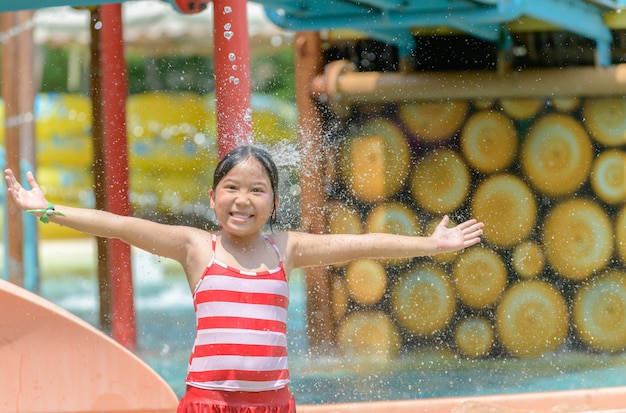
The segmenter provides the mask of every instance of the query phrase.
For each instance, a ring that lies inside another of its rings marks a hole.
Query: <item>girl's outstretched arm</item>
[[[50,214],[47,218],[51,222],[71,228],[84,233],[107,238],[118,238],[132,245],[158,255],[174,259],[180,262],[184,262],[186,258],[186,251],[185,246],[192,242],[195,231],[201,231],[193,228],[165,225],[139,218],[118,215],[105,211],[59,205],[54,205],[55,212],[63,215]],[[22,186],[10,169],[5,169],[5,177],[8,192],[17,205],[24,210],[46,210],[48,206],[48,201],[31,172],[27,172],[26,176],[31,189],[27,189]],[[42,216],[44,212],[36,212],[37,216]]]
[[[362,258],[403,258],[434,255],[441,253],[454,251],[469,247],[478,243],[482,234],[483,223],[471,219],[452,228],[448,228],[449,218],[446,214],[437,226],[433,233],[426,237],[397,235],[382,233],[374,233],[354,235],[344,234],[338,234],[318,235],[295,232],[287,233],[285,242],[286,246],[287,264],[292,268],[335,264]]]

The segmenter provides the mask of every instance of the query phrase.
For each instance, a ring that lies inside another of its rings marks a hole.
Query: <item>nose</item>
[[[250,202],[249,195],[247,191],[239,191],[235,200],[236,204],[239,205],[248,205]]]

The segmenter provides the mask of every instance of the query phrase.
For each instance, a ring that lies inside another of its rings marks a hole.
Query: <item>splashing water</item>
[[[252,120],[252,110],[251,108],[247,108],[245,113],[244,116],[244,121],[247,122],[251,122]],[[238,83],[238,79],[237,78],[237,82],[236,85]]]
[[[279,170],[281,169],[286,170],[291,170],[296,169],[300,162],[301,161],[300,152],[297,144],[281,141],[271,145],[256,144],[254,137],[251,143],[257,146],[259,146],[268,151],[272,156]]]

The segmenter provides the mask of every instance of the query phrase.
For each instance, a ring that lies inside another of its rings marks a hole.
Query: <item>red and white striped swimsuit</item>
[[[212,248],[213,256],[195,290],[194,299],[197,328],[195,341],[190,359],[186,381],[188,385],[204,389],[234,391],[263,391],[279,389],[288,385],[290,379],[288,370],[286,328],[289,289],[281,255],[271,238],[265,237],[277,252],[280,262],[278,268],[261,272],[246,272],[228,266],[215,259],[216,234],[213,234]]]

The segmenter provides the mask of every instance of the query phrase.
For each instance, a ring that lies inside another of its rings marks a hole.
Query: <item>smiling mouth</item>
[[[237,221],[241,221],[242,222],[247,220],[253,216],[251,215],[245,214],[233,213],[231,212],[230,214],[231,218]]]

